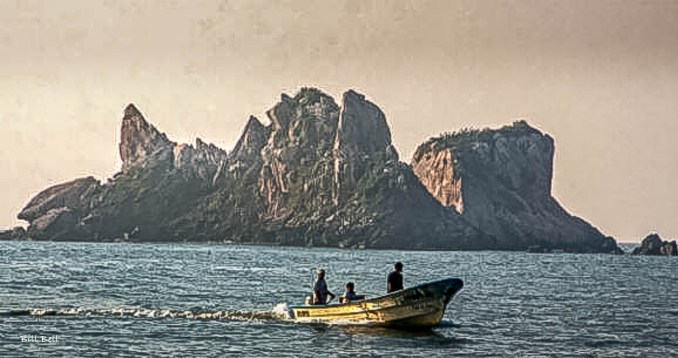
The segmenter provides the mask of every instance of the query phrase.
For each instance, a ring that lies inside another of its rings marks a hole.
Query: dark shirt
[[[365,299],[365,296],[363,295],[358,295],[354,292],[356,291],[346,291],[344,295],[345,300],[352,301],[360,300]]]
[[[388,276],[388,284],[387,289],[388,293],[404,289],[403,288],[403,278],[401,273],[397,271],[392,271]]]
[[[324,279],[319,279],[315,282],[314,287],[314,299],[313,304],[326,304],[327,300],[327,297],[329,293],[326,282]]]

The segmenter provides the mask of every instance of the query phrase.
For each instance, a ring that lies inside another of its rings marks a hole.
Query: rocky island
[[[466,130],[430,139],[418,147],[410,165],[399,160],[384,113],[363,95],[350,90],[343,94],[340,103],[317,89],[303,88],[295,96],[281,95],[280,101],[267,112],[268,126],[251,116],[233,150],[229,152],[197,139],[194,145],[175,143],[149,123],[132,103],[124,111],[119,148],[123,168],[104,184],[91,177],[81,178],[45,189],[29,201],[18,217],[30,223],[24,235],[36,240],[101,241],[202,241],[307,246],[440,250],[525,250],[532,247],[573,252],[620,253],[615,241],[581,219],[568,214],[551,195],[554,140],[521,121],[497,130]]]
[[[660,236],[656,233],[651,233],[643,239],[639,247],[637,247],[630,253],[633,255],[662,256],[678,256],[678,245],[675,240],[670,241],[666,241],[662,240]]]

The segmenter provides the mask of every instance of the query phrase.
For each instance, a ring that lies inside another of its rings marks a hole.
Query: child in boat
[[[348,282],[345,287],[346,287],[346,291],[344,295],[340,296],[340,303],[348,303],[352,301],[360,300],[365,299],[365,295],[357,295],[354,290],[354,283],[352,282]]]

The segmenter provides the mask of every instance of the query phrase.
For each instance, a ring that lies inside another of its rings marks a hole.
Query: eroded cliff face
[[[267,219],[278,220],[294,214],[295,211],[316,210],[329,206],[331,202],[331,154],[332,142],[336,132],[339,108],[332,98],[317,90],[304,88],[293,98],[283,94],[279,103],[266,113],[274,127],[266,145],[262,150],[263,165],[259,182],[261,195],[265,198],[267,208],[266,215]],[[306,195],[312,191],[318,194],[311,198]]]
[[[399,162],[384,113],[364,96],[353,91],[344,93],[339,104],[318,89],[303,88],[295,96],[281,95],[280,101],[268,111],[269,126],[251,116],[231,153],[197,139],[194,145],[174,143],[149,123],[133,104],[125,108],[121,129],[120,153],[123,164],[120,172],[103,184],[90,177],[48,188],[30,201],[19,217],[30,222],[27,235],[44,240],[225,241],[266,244],[413,249],[524,249],[536,243],[561,248],[581,247],[591,251],[610,251],[598,244],[602,235],[582,220],[569,216],[550,196],[553,140],[523,123],[497,131],[469,132],[430,140],[418,148],[412,166]]]
[[[417,148],[412,162],[415,172],[431,194],[443,205],[454,208],[463,218],[498,240],[499,246],[509,249],[525,249],[534,245],[547,250],[560,249],[572,251],[619,252],[616,243],[611,238],[607,238],[591,225],[567,213],[551,195],[551,189],[554,146],[552,138],[531,127],[524,120],[497,130],[468,130],[431,139]]]
[[[173,162],[174,168],[184,173],[184,175],[197,178],[211,185],[216,185],[217,182],[225,176],[227,157],[227,152],[219,148],[212,144],[207,144],[197,137],[195,146],[184,144],[176,144],[173,148]]]
[[[315,89],[303,89],[293,97],[282,95],[280,102],[267,112],[271,123],[271,132],[267,142],[261,151],[262,163],[258,182],[259,196],[263,201],[264,212],[261,216],[261,225],[265,232],[263,240],[292,245],[391,248],[474,248],[491,247],[491,239],[464,221],[450,214],[427,193],[408,165],[399,162],[397,153],[391,144],[391,135],[383,112],[361,94],[351,91],[344,93],[340,106],[332,98]]]

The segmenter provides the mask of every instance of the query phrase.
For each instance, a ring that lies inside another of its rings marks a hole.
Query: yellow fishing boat
[[[463,280],[455,277],[423,284],[381,296],[342,304],[312,305],[300,305],[290,306],[290,317],[299,323],[321,323],[343,325],[369,325],[387,327],[414,328],[428,328],[436,326],[441,322],[448,304],[463,287]]]

